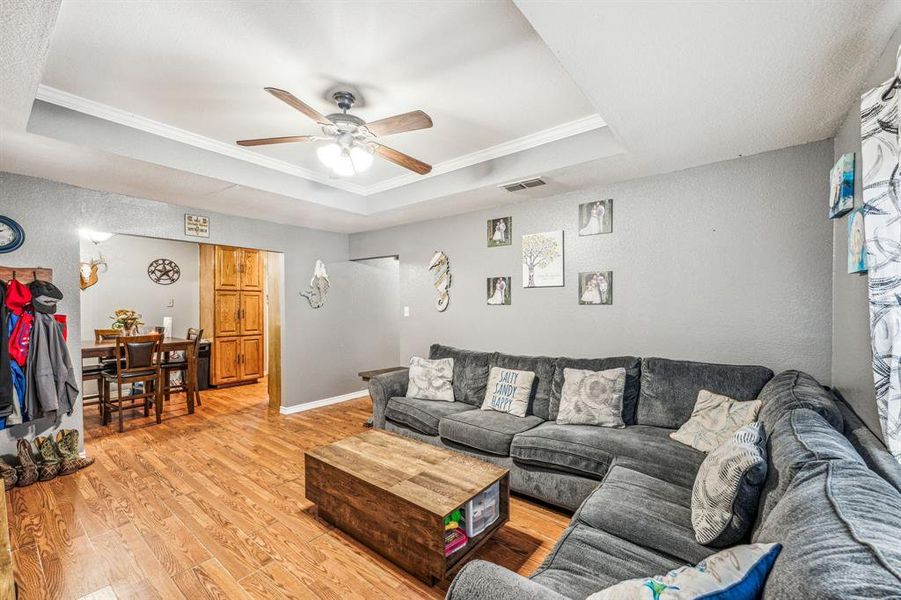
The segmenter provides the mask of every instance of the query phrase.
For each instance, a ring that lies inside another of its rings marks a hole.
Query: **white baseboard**
[[[280,406],[280,413],[285,415],[297,413],[330,405],[370,395],[368,389],[350,393],[301,404],[289,406]]]

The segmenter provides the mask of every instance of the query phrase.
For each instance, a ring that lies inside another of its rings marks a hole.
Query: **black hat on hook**
[[[36,279],[29,284],[29,288],[32,294],[32,302],[35,312],[50,314],[55,314],[57,310],[57,305],[59,301],[63,299],[63,294],[53,283]]]

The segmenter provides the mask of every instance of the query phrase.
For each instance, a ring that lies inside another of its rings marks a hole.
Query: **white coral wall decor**
[[[316,260],[314,268],[314,273],[310,283],[310,289],[299,294],[309,301],[311,307],[315,309],[321,308],[325,303],[326,297],[330,288],[330,283],[325,264],[320,260]]]
[[[438,311],[442,312],[446,310],[449,304],[449,294],[448,290],[451,284],[451,274],[449,268],[449,258],[441,251],[436,251],[433,256],[429,264],[429,270],[433,273],[434,285],[438,293],[435,306]]]

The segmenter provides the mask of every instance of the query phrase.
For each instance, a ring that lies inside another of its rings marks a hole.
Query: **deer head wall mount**
[[[84,290],[92,286],[98,282],[98,271],[102,266],[102,272],[106,272],[108,266],[106,261],[102,254],[97,258],[92,258],[87,261],[80,262],[80,289]]]

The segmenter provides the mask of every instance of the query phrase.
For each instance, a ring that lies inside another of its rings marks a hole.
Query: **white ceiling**
[[[675,170],[830,137],[860,88],[861,81],[901,18],[901,1],[707,3],[703,2],[424,2],[112,2],[35,0],[3,4],[0,44],[0,168],[88,187],[287,223],[351,232],[446,215],[570,189]],[[354,112],[368,121],[418,108],[431,114],[435,128],[388,137],[391,146],[436,165],[429,177],[408,174],[391,163],[379,163],[364,177],[332,180],[316,162],[312,144],[246,150],[233,145],[235,139],[318,132],[315,124],[261,90],[266,84],[287,89],[322,112],[331,112],[323,92],[334,84],[349,81],[362,90],[366,104]],[[551,184],[522,196],[497,190],[497,184],[540,174]]]

